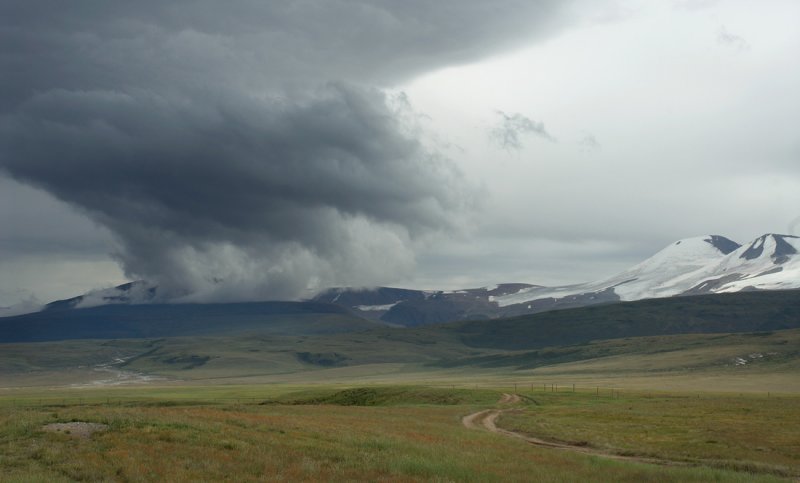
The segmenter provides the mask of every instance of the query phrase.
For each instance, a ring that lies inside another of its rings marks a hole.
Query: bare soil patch
[[[504,393],[499,401],[500,404],[512,404],[521,402],[521,400],[520,396],[516,394],[512,394]]]

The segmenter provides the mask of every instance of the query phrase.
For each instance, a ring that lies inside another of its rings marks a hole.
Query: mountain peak
[[[706,244],[710,245],[724,255],[731,253],[741,247],[740,244],[724,236],[718,235],[703,235],[701,236],[691,237],[678,240],[668,247],[680,247],[680,251],[685,251],[691,247],[698,248],[707,247]]]
[[[739,258],[746,260],[753,260],[766,255],[774,260],[777,265],[785,262],[789,256],[797,254],[800,246],[800,237],[789,235],[769,234],[765,234],[752,241],[747,248],[740,254]]]
[[[726,255],[736,250],[741,247],[741,245],[723,236],[717,235],[710,235],[704,240],[716,248],[721,252]]]

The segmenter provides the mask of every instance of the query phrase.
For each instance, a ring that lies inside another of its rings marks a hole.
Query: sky
[[[10,0],[0,5],[0,306],[34,305],[131,280],[151,280],[165,300],[210,301],[293,299],[328,286],[396,286],[450,290],[512,281],[550,285],[582,282],[610,276],[647,257],[677,239],[716,233],[743,243],[765,233],[800,234],[800,32],[800,4],[793,1],[684,1],[376,0],[209,1],[73,2]]]

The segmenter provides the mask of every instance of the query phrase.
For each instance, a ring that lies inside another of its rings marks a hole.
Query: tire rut
[[[487,409],[467,415],[462,418],[462,423],[466,428],[483,430],[509,437],[522,440],[532,445],[545,448],[563,450],[621,461],[655,464],[669,466],[691,466],[685,462],[664,459],[619,455],[584,446],[548,441],[497,427],[497,420],[503,413],[520,410],[511,408],[512,409]],[[511,404],[518,403],[522,400],[519,395],[504,393],[498,403],[503,404]]]

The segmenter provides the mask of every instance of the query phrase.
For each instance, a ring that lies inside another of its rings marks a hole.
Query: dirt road
[[[510,409],[487,409],[462,417],[462,424],[469,429],[481,429],[506,436],[522,440],[536,446],[569,451],[623,461],[631,461],[664,465],[689,465],[683,462],[650,458],[617,455],[586,446],[572,444],[547,441],[497,427],[497,419],[505,412],[516,411],[520,409],[508,408]],[[508,405],[521,402],[520,395],[504,393],[498,403]]]

